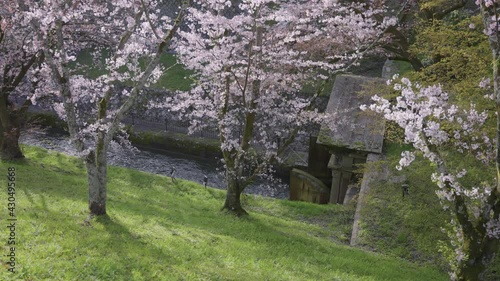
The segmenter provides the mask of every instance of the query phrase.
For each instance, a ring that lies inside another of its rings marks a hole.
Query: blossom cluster
[[[496,3],[500,3],[499,1],[495,0],[477,0],[474,2],[478,5],[484,4],[487,7],[491,7]]]
[[[493,238],[500,239],[500,219],[491,219],[486,223],[487,233],[489,237]]]
[[[427,158],[433,162],[440,162],[439,156],[430,147],[453,145],[459,152],[472,154],[484,163],[490,163],[494,158],[493,143],[483,127],[488,117],[487,112],[478,112],[472,103],[468,109],[460,109],[455,105],[449,103],[449,95],[438,85],[422,87],[418,84],[414,85],[406,78],[402,78],[400,84],[392,81],[387,82],[397,91],[401,93],[392,104],[389,100],[376,96],[372,98],[376,103],[369,105],[370,110],[383,114],[386,119],[396,122],[404,130],[405,142],[411,144]],[[399,169],[410,164],[414,158],[412,152],[403,152]],[[368,106],[364,105],[360,109],[367,110]]]
[[[360,4],[321,0],[307,1],[256,0],[230,1],[211,0],[207,1],[196,1],[186,16],[186,29],[179,32],[180,38],[176,45],[176,51],[181,63],[195,72],[194,79],[197,83],[189,93],[179,93],[155,105],[179,114],[182,118],[191,120],[191,130],[201,130],[209,124],[216,124],[221,137],[221,148],[232,155],[245,171],[252,171],[271,159],[279,160],[283,144],[299,130],[306,130],[314,124],[326,123],[328,116],[313,110],[312,101],[316,95],[301,95],[305,83],[318,88],[331,74],[344,69],[359,58],[363,49],[381,32],[385,26],[394,22],[388,19],[382,22],[377,21],[377,16],[383,13],[381,8],[365,7]],[[248,146],[258,147],[260,156],[248,151]],[[245,136],[245,131],[252,133]]]
[[[92,139],[96,139],[98,133],[107,131],[117,127],[124,111],[131,106],[129,100],[134,86],[146,87],[158,80],[163,73],[163,69],[157,63],[155,69],[149,70],[143,66],[151,62],[164,38],[171,29],[173,20],[166,15],[161,1],[153,0],[142,1],[136,0],[123,0],[108,2],[83,1],[71,2],[59,0],[50,1],[24,1],[26,5],[16,5],[16,17],[18,23],[22,23],[31,28],[33,33],[31,46],[44,50],[45,61],[39,69],[44,81],[43,86],[38,88],[31,100],[35,103],[52,98],[51,105],[58,115],[69,123],[74,130],[72,137],[79,140],[82,145],[88,143],[92,148]],[[83,52],[91,61],[76,60]],[[98,110],[106,117],[98,118]]]
[[[496,203],[491,199],[495,196],[493,185],[486,179],[471,184],[467,174],[467,170],[454,167],[453,161],[447,162],[446,154],[453,150],[473,156],[487,167],[495,161],[495,142],[491,140],[485,127],[489,115],[485,112],[479,112],[472,103],[467,109],[458,107],[450,102],[450,97],[439,85],[423,87],[405,78],[400,79],[396,76],[387,83],[400,94],[393,101],[381,97],[373,96],[374,104],[361,106],[363,110],[370,110],[380,113],[388,120],[394,121],[404,130],[405,142],[411,144],[416,150],[403,152],[397,169],[410,165],[415,159],[416,153],[420,153],[436,167],[436,172],[432,174],[432,179],[439,187],[436,193],[443,208],[451,213],[450,223],[444,229],[451,241],[451,249],[445,246],[444,251],[452,257],[449,261],[452,271],[450,275],[453,280],[457,278],[457,272],[469,261],[470,243],[483,243],[478,241],[470,241],[472,236],[478,234],[483,235],[477,240],[500,239],[500,223],[497,214],[493,211]],[[483,79],[478,85],[487,91],[490,86],[490,79]]]
[[[26,21],[25,15],[19,13],[19,9],[15,1],[4,1],[0,7],[0,89],[3,95],[11,101],[23,102],[32,97],[34,93],[34,89],[41,83],[43,75],[38,68],[33,67],[41,60],[42,55],[40,51],[40,46],[36,44],[32,37],[33,29]]]

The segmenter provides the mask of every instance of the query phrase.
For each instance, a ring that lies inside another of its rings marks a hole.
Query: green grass
[[[413,71],[413,67],[412,67],[411,63],[405,61],[395,60],[395,62],[398,68],[398,74],[403,75],[404,77],[404,75]]]
[[[361,215],[361,233],[359,239],[359,245],[369,248],[375,251],[411,260],[436,264],[445,269],[446,264],[438,250],[441,241],[448,241],[447,236],[439,230],[448,221],[448,215],[442,210],[435,192],[437,185],[430,180],[434,168],[420,158],[415,161],[410,168],[406,168],[401,172],[394,170],[399,158],[400,152],[404,148],[393,145],[386,150],[391,153],[386,161],[372,165],[369,169],[381,169],[381,165],[385,165],[390,171],[389,179],[376,181],[370,187],[365,205],[363,207]],[[406,178],[405,182],[409,185],[409,196],[402,197],[402,182],[391,180],[402,176]]]
[[[185,69],[181,64],[177,64],[177,60],[174,54],[165,54],[160,58],[160,62],[163,67],[167,70],[152,87],[157,88],[173,90],[187,91],[191,89],[192,80],[188,78],[193,74],[193,72]]]
[[[166,89],[174,91],[177,90],[186,91],[190,89],[192,81],[188,78],[192,75],[192,71],[185,69],[182,65],[178,64],[175,55],[166,53],[161,56],[160,61],[160,65],[166,70],[155,84],[151,85],[151,88]],[[86,50],[83,51],[78,54],[76,62],[80,64],[81,70],[84,71],[85,75],[90,78],[96,78],[106,73],[104,70],[105,59],[109,57],[109,51],[105,49],[101,51],[101,57],[96,61],[93,58],[90,51]],[[142,63],[141,67],[145,68],[145,63]]]
[[[220,211],[225,192],[209,188],[205,189],[196,183],[179,180],[175,185],[169,178],[117,167],[109,167],[108,190],[108,216],[87,220],[87,192],[84,168],[80,160],[38,148],[22,147],[28,159],[18,162],[0,162],[0,170],[7,174],[7,167],[16,167],[16,211],[17,219],[16,240],[17,274],[8,273],[5,262],[7,228],[2,227],[3,248],[0,280],[302,280],[447,280],[447,275],[430,266],[422,266],[399,259],[363,251],[338,244],[331,233],[328,218],[344,212],[341,206],[328,206],[244,196],[243,202],[251,216],[241,219]],[[3,222],[7,217],[5,187],[0,199],[4,203],[0,216]],[[1,185],[6,187],[6,178],[2,177]]]
[[[449,237],[440,229],[447,226],[450,219],[449,213],[444,211],[435,192],[439,188],[431,179],[431,175],[437,169],[421,156],[417,156],[411,166],[405,168],[401,171],[397,171],[395,167],[398,163],[402,150],[412,150],[411,146],[387,142],[384,147],[387,159],[367,167],[371,169],[381,169],[383,165],[389,170],[389,179],[374,182],[370,187],[365,205],[361,214],[361,232],[359,240],[360,246],[382,253],[418,262],[435,264],[444,270],[448,270],[448,264],[440,250],[445,246],[450,247]],[[440,154],[447,157],[448,166],[458,170],[466,168],[468,172],[462,180],[463,186],[475,186],[480,182],[491,178],[495,173],[492,167],[486,168],[475,159],[473,155],[466,155],[456,152],[443,150]],[[490,264],[486,272],[489,277],[483,280],[500,280],[500,263],[498,259]],[[409,184],[409,196],[402,197],[402,183]],[[401,181],[404,176],[404,182],[393,180],[399,177]]]

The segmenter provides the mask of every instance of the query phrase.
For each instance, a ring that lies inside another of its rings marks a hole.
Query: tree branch
[[[172,28],[163,39],[161,43],[158,46],[157,51],[153,59],[149,63],[138,82],[136,82],[127,100],[124,102],[110,122],[110,127],[105,139],[105,145],[108,145],[118,130],[118,126],[123,119],[125,115],[135,103],[141,91],[154,69],[158,66],[161,57],[165,50],[170,44],[173,37],[179,28],[183,18],[190,3],[190,0],[185,0],[181,9],[176,19]]]
[[[141,4],[147,20],[156,38],[159,39],[161,38],[158,34],[155,27],[152,22],[146,7],[144,1],[145,0],[141,0]]]

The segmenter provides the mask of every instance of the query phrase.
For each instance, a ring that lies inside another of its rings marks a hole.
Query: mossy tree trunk
[[[477,239],[480,241],[464,241],[468,249],[467,253],[468,257],[467,261],[462,264],[457,271],[457,280],[462,281],[467,281],[486,280],[485,276],[488,266],[495,256],[499,249],[499,244],[497,239],[491,239],[486,235],[481,239]]]
[[[241,194],[243,190],[243,189],[238,180],[232,179],[228,179],[227,189],[225,201],[223,208],[223,210],[226,210],[231,212],[238,216],[243,216],[249,214],[242,208],[241,201]]]
[[[107,185],[107,155],[105,146],[102,138],[99,138],[96,150],[89,153],[85,160],[87,172],[88,184],[88,203],[90,214],[98,216],[107,214],[106,213]]]
[[[456,270],[456,280],[467,281],[483,280],[489,265],[499,250],[499,240],[489,234],[486,225],[490,218],[488,218],[492,213],[493,209],[498,208],[498,206],[487,204],[478,221],[472,221],[467,213],[467,209],[462,196],[457,196],[455,206],[455,212],[460,225],[463,236],[463,245],[458,245],[463,253],[464,260],[458,263]],[[487,199],[498,202],[494,195]]]
[[[19,145],[19,139],[22,125],[26,119],[27,108],[31,104],[28,99],[23,105],[19,106],[9,101],[10,94],[14,92],[23,81],[34,64],[42,62],[44,58],[43,53],[39,52],[29,54],[23,51],[22,55],[16,54],[15,59],[9,65],[4,65],[3,72],[0,77],[0,158],[3,160],[19,159],[24,157]],[[5,34],[0,25],[0,44],[11,44],[5,41]]]
[[[500,204],[497,190],[492,190],[491,194],[486,198],[478,217],[472,216],[466,195],[456,191],[453,185],[450,181],[444,181],[444,188],[448,193],[452,195],[449,211],[453,218],[454,224],[456,228],[449,238],[452,242],[453,258],[449,260],[452,270],[452,279],[462,281],[475,281],[484,280],[485,272],[488,266],[495,256],[500,250],[499,245],[499,239],[490,233],[486,224],[498,221],[498,216],[500,209]],[[439,150],[438,150],[424,139],[427,146],[434,154],[436,158],[437,170],[439,174],[446,175],[450,174],[445,164],[445,162]]]
[[[26,114],[29,101],[19,108],[15,108],[14,104],[9,104],[7,99],[8,95],[4,94],[0,94],[0,158],[3,160],[7,160],[20,159],[24,157],[19,144],[19,140],[23,124],[26,119]]]
[[[500,27],[497,20],[500,15],[500,4],[495,2],[491,6],[486,7],[483,1],[481,4],[481,14],[485,28],[495,27],[488,37],[493,59],[493,74],[494,94],[496,101],[496,118],[497,123],[496,136],[496,185],[489,195],[481,213],[477,228],[480,235],[476,241],[476,245],[471,243],[471,254],[469,257],[468,265],[464,268],[463,280],[483,280],[485,271],[492,260],[500,251],[500,238],[498,233],[491,233],[491,230],[486,227],[487,222],[494,225],[500,229],[500,131]],[[494,24],[491,23],[494,19]]]

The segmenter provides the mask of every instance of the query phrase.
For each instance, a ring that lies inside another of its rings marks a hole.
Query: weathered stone
[[[401,70],[395,60],[386,60],[382,70],[382,78],[386,79],[390,79]]]
[[[342,204],[349,184],[351,183],[352,173],[352,168],[354,163],[354,159],[346,155],[332,154],[331,158],[333,161],[332,165],[328,166],[332,168],[332,181],[330,197],[329,203],[338,203]]]
[[[382,149],[385,124],[384,119],[380,116],[372,114],[368,114],[360,110],[361,105],[371,103],[370,94],[363,93],[366,87],[375,87],[384,83],[384,80],[379,78],[371,78],[349,75],[339,75],[336,79],[327,108],[326,112],[332,114],[332,125],[328,127],[324,126],[321,129],[318,138],[318,143],[329,147],[342,148],[365,152],[381,153]]]
[[[358,240],[360,231],[360,219],[362,210],[365,204],[366,198],[368,194],[371,185],[374,181],[383,180],[387,177],[387,172],[380,173],[374,170],[370,170],[364,174],[361,184],[359,195],[357,202],[356,210],[354,220],[350,243],[351,246],[355,246],[358,244]],[[382,155],[369,153],[367,157],[367,163],[375,162],[382,159]],[[383,170],[388,170],[385,166]]]
[[[358,193],[359,191],[359,187],[355,184],[349,184],[343,202],[344,205],[346,205],[350,203]]]

